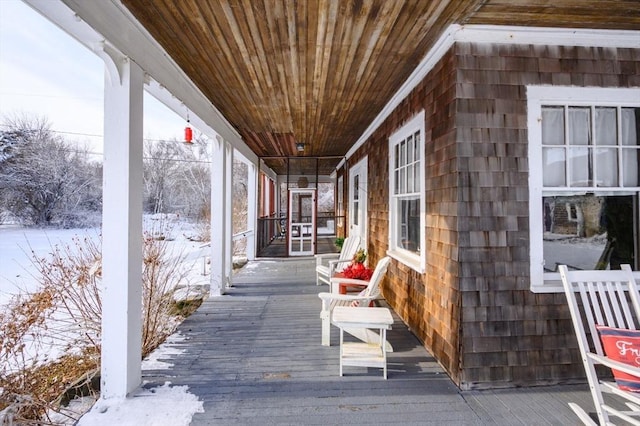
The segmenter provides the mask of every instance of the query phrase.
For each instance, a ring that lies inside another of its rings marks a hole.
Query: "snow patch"
[[[124,426],[188,426],[191,422],[194,413],[204,413],[203,402],[198,400],[197,396],[188,392],[188,386],[179,386],[171,387],[168,381],[162,386],[148,389],[140,388],[129,397],[125,399],[99,400],[88,413],[78,421],[77,426],[115,425]]]
[[[187,338],[178,332],[170,336],[157,348],[142,361],[142,370],[164,370],[173,367],[173,363],[166,362],[167,359],[171,359],[175,356],[184,353],[184,350],[176,347],[175,344],[183,342],[187,340]],[[161,361],[162,358],[165,361]]]

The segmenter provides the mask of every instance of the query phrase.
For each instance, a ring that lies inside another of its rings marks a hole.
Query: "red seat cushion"
[[[599,332],[603,347],[606,356],[613,360],[625,363],[636,367],[640,367],[640,331],[636,330],[622,329],[596,325]],[[640,392],[640,378],[614,369],[612,369],[614,377],[619,388],[625,390],[633,392]]]

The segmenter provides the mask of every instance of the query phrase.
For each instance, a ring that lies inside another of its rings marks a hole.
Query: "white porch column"
[[[259,204],[258,195],[258,168],[256,164],[251,163],[247,165],[248,167],[247,201],[247,224],[248,228],[254,231],[247,236],[246,245],[246,252],[248,260],[255,260],[256,246],[257,220],[258,202]]]
[[[102,399],[123,398],[141,383],[141,337],[142,247],[143,123],[143,72],[138,65],[121,56],[110,56],[112,63],[106,58],[104,106],[104,146],[102,252],[103,260],[101,392]]]
[[[211,283],[210,296],[220,296],[224,294],[228,283],[228,265],[231,261],[231,247],[230,242],[232,237],[230,224],[231,218],[231,179],[232,163],[228,160],[233,157],[228,152],[231,147],[218,135],[212,141],[211,166]]]

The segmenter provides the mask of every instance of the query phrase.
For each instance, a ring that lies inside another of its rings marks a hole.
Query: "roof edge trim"
[[[553,45],[623,48],[640,48],[640,31],[622,30],[579,29],[513,26],[478,25],[466,25],[452,24],[445,31],[410,76],[384,107],[361,136],[347,152],[344,159],[336,166],[336,170],[340,169],[345,163],[369,138],[397,107],[426,76],[456,42],[515,44]]]

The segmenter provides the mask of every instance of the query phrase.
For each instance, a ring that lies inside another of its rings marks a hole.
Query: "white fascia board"
[[[384,107],[378,115],[347,153],[342,161],[336,167],[336,171],[356,152],[396,108],[426,76],[441,59],[448,50],[457,42],[504,44],[519,44],[596,47],[625,48],[640,48],[640,31],[622,30],[578,29],[481,25],[462,25],[454,24],[448,27],[410,76]]]
[[[467,25],[460,28],[455,35],[455,42],[473,42],[507,44],[519,44],[570,46],[593,47],[628,48],[640,48],[640,31],[624,30],[582,29],[511,26],[477,25]]]
[[[228,142],[247,159],[255,164],[259,163],[257,157],[242,140],[240,135],[219,111],[209,101],[166,52],[123,5],[117,0],[86,1],[82,0],[22,0],[27,4],[50,21],[58,26],[92,51],[99,52],[107,44],[138,64],[150,78],[156,81],[158,85],[147,85],[147,91],[184,119],[189,109],[189,117],[199,129],[210,136],[211,130]],[[169,91],[169,96],[162,94],[163,90]]]

